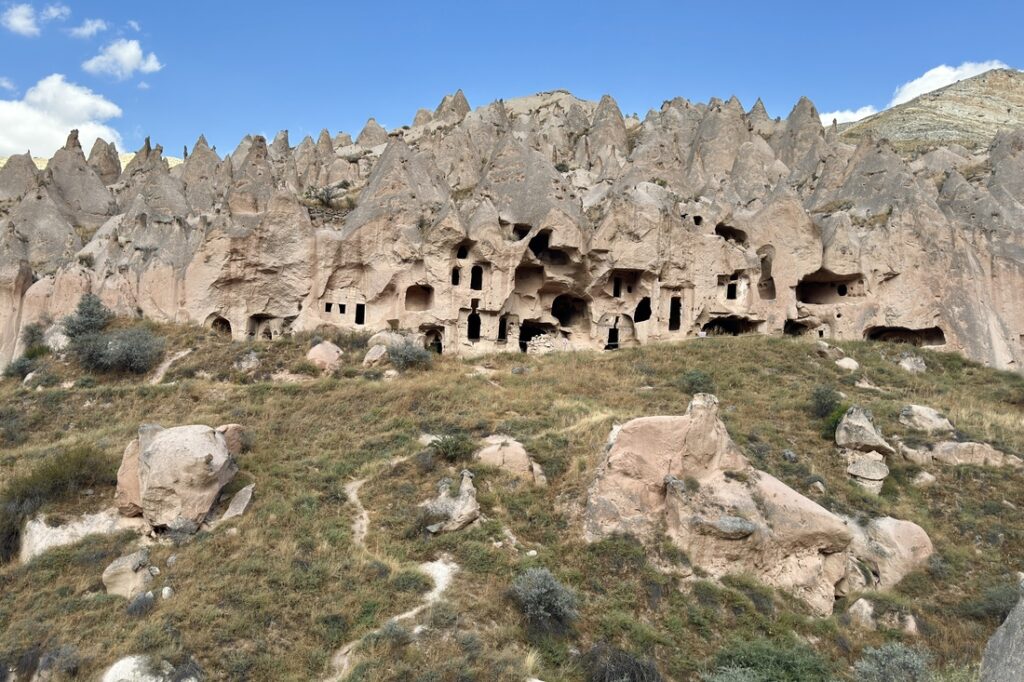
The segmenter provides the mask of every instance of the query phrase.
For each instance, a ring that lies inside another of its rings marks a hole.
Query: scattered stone
[[[858,406],[852,406],[845,414],[837,427],[835,435],[835,442],[841,448],[866,452],[876,451],[888,455],[895,454],[895,450],[889,445],[873,423],[873,418],[870,412]]]
[[[545,486],[547,481],[542,469],[529,455],[521,443],[507,436],[499,435],[492,435],[484,439],[485,446],[474,455],[475,459],[483,464],[501,469],[516,477],[527,481],[537,486]]]
[[[172,554],[167,558],[166,562],[166,566],[169,568],[173,567],[177,562],[178,558],[176,554]]]
[[[533,549],[526,551],[526,555],[529,557],[536,557],[538,553],[537,550],[531,550]]]
[[[925,471],[919,471],[911,480],[911,487],[922,489],[934,485],[937,479],[933,474]]]
[[[825,484],[821,480],[815,481],[810,485],[810,491],[819,496],[825,495],[827,491]]]
[[[527,373],[527,368],[522,366],[516,366],[511,369],[511,374],[516,375],[522,375]]]
[[[362,362],[363,367],[377,367],[385,365],[389,362],[389,356],[387,347],[383,345],[377,345],[369,348]]]
[[[254,483],[246,486],[237,491],[233,496],[227,509],[219,521],[221,523],[230,519],[241,516],[247,509],[251,501],[255,485]]]
[[[100,682],[169,682],[174,668],[165,662],[155,662],[147,655],[133,655],[120,659],[104,672]]]
[[[1019,599],[1016,605],[989,640],[984,651],[980,668],[980,682],[1024,682],[1024,599]]]
[[[438,496],[434,499],[421,504],[431,515],[444,519],[427,527],[428,531],[435,534],[458,531],[478,519],[480,515],[480,509],[476,497],[476,490],[472,483],[473,475],[469,470],[463,470],[461,474],[461,482],[457,496],[452,497],[450,492],[452,481],[446,477],[438,485]]]
[[[844,357],[834,362],[839,368],[849,372],[855,372],[859,370],[860,366],[856,360],[850,357]]]
[[[153,591],[148,591],[144,593],[138,594],[130,600],[126,607],[126,611],[130,616],[137,617],[141,617],[148,614],[154,608],[156,599]]]
[[[987,444],[974,442],[945,441],[933,445],[930,451],[931,459],[939,463],[951,466],[968,465],[998,468],[1006,466],[1020,469],[1021,463],[1017,456],[1007,455]]]
[[[161,600],[167,600],[174,596],[174,590],[169,586],[164,586],[161,590]]]
[[[856,483],[869,492],[875,495],[880,494],[886,478],[889,474],[889,470],[882,455],[876,452],[865,453],[853,451],[848,451],[847,455],[848,461],[847,473]]]
[[[859,598],[848,608],[847,612],[851,625],[860,629],[872,631],[876,629],[876,623],[874,617],[874,608],[872,603],[868,600],[864,598]]]
[[[333,371],[340,366],[343,353],[342,349],[333,343],[326,341],[322,341],[308,350],[305,358],[321,370],[326,372]]]
[[[789,449],[783,449],[782,456],[785,461],[791,463],[796,463],[799,459],[797,455],[793,450]]]
[[[835,360],[838,365],[838,361],[845,357],[845,353],[840,348],[833,346],[822,340],[817,340],[815,343],[815,351],[817,355],[825,359]]]
[[[235,362],[233,367],[242,372],[249,372],[258,368],[261,363],[258,355],[255,351],[251,351]]]
[[[907,354],[898,363],[899,367],[910,373],[917,374],[927,372],[927,366],[924,360],[919,356]]]
[[[948,419],[932,408],[918,405],[907,405],[900,410],[899,417],[900,423],[911,429],[927,433],[931,435],[952,433],[955,429]]]
[[[154,578],[149,570],[149,553],[147,549],[142,549],[134,553],[118,558],[108,565],[102,575],[102,581],[107,593],[121,596],[130,600],[149,589]]]
[[[885,393],[886,391],[874,384],[866,378],[862,377],[855,382],[855,386],[862,389],[875,391]]]

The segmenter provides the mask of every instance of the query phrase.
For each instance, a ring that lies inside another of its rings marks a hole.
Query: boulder
[[[932,408],[918,405],[907,405],[900,410],[899,417],[900,423],[911,429],[931,434],[948,434],[954,432],[954,427],[948,419]]]
[[[873,423],[873,418],[870,412],[858,406],[852,406],[845,414],[837,427],[835,434],[835,442],[841,448],[866,452],[876,451],[886,455],[895,454],[895,450],[889,445]]]
[[[484,440],[485,446],[474,455],[475,459],[483,464],[501,469],[516,477],[529,482],[537,486],[545,486],[547,482],[542,469],[529,455],[521,443],[509,437],[500,435],[491,435]]]
[[[874,617],[874,606],[869,600],[862,598],[858,598],[847,610],[847,614],[853,626],[860,629],[872,631],[876,629],[876,625]]]
[[[233,423],[219,426],[215,430],[224,436],[226,446],[231,457],[237,457],[243,453],[248,447],[248,436],[243,426]]]
[[[145,519],[154,526],[189,532],[194,531],[205,518],[223,486],[231,480],[237,471],[237,467],[228,450],[224,435],[207,426],[192,425],[154,430],[146,435],[140,430],[139,476],[141,505]]]
[[[844,357],[835,361],[835,363],[839,368],[849,372],[855,372],[859,370],[860,366],[856,360],[850,357]]]
[[[847,456],[848,462],[847,473],[855,482],[869,492],[876,495],[881,493],[885,478],[889,475],[889,470],[882,455],[876,452],[865,453],[854,451],[849,451]]]
[[[385,365],[389,362],[388,348],[384,345],[375,345],[368,350],[362,362],[363,367],[377,367]]]
[[[908,573],[924,566],[934,551],[932,543],[926,532],[919,526],[911,522],[890,517],[882,517],[871,520],[864,528],[850,522],[850,527],[853,532],[853,540],[850,547],[852,558],[868,568],[874,580],[864,585],[869,589],[888,589],[894,586]],[[854,567],[852,561],[845,579],[847,587],[865,580],[864,571]]]
[[[149,554],[148,549],[142,549],[132,554],[120,557],[108,565],[102,573],[102,581],[107,593],[120,596],[130,600],[148,590],[153,581],[153,577],[150,571]]]
[[[220,522],[243,515],[247,509],[251,501],[254,490],[255,484],[249,484],[236,492],[230,502],[227,509],[221,518]]]
[[[1024,682],[1024,599],[1020,599],[1005,620],[990,638],[983,653],[980,669],[980,682]]]
[[[127,517],[141,516],[143,512],[141,504],[141,495],[139,473],[139,441],[136,437],[128,443],[123,453],[122,460],[117,473],[117,484],[114,497],[115,504],[120,514]]]
[[[438,489],[439,493],[436,498],[421,504],[430,515],[443,519],[427,527],[428,531],[435,534],[457,531],[467,526],[478,519],[480,515],[480,509],[476,497],[476,490],[472,482],[473,474],[467,470],[463,470],[461,474],[461,481],[457,496],[452,496],[450,491],[452,483],[451,479],[445,477],[439,484]]]
[[[988,444],[973,442],[944,441],[931,446],[930,454],[933,461],[950,466],[965,465],[995,467],[1010,466],[1016,468],[1020,468],[1020,460],[1014,456],[1007,455]]]
[[[306,359],[323,371],[332,371],[338,368],[340,365],[343,352],[338,346],[328,341],[322,341],[308,350],[306,355]]]
[[[165,661],[157,661],[145,655],[132,655],[119,659],[105,671],[100,679],[100,682],[169,682],[173,679],[182,682],[197,682],[197,678],[193,674],[186,677],[177,677],[172,665]]]
[[[906,355],[898,362],[898,366],[907,372],[915,374],[923,373],[927,371],[927,366],[924,360],[920,356],[912,355]]]
[[[925,471],[919,471],[911,480],[911,486],[915,488],[926,488],[934,485],[937,479],[933,474]]]

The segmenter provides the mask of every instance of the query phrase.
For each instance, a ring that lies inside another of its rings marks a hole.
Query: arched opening
[[[693,221],[696,226],[701,226],[703,222],[703,217],[699,215],[695,215],[693,218]]]
[[[470,288],[473,290],[482,290],[483,286],[483,267],[480,265],[474,265],[471,270],[471,277]]]
[[[443,331],[435,328],[430,328],[425,331],[424,338],[425,347],[435,353],[442,354],[443,350]]]
[[[469,314],[467,321],[467,339],[470,341],[477,341],[480,339],[481,331],[481,320],[479,314],[474,311]]]
[[[774,247],[767,245],[762,247],[757,251],[760,261],[760,276],[758,284],[758,291],[759,297],[763,300],[775,300],[776,296],[776,289],[772,271],[775,252]]]
[[[789,319],[784,322],[783,334],[791,336],[802,336],[812,332],[812,326],[808,323],[803,322],[796,320]]]
[[[526,237],[532,229],[530,225],[521,223],[513,225],[513,234],[516,240],[520,241]]]
[[[466,244],[461,244],[457,247],[456,254],[456,258],[461,260],[468,258],[470,246]]]
[[[943,331],[939,326],[919,329],[914,329],[903,327],[875,326],[865,329],[863,336],[865,340],[912,344],[916,346],[936,346],[946,344],[946,339]]]
[[[225,318],[221,316],[214,316],[209,325],[212,331],[219,335],[231,337],[232,329],[229,321]]]
[[[497,342],[503,344],[507,342],[508,332],[508,320],[507,316],[501,316],[498,323]]]
[[[680,296],[673,296],[670,301],[669,326],[669,331],[678,331],[681,327],[681,323],[682,301]]]
[[[568,255],[562,250],[550,248],[550,244],[551,230],[543,230],[529,241],[528,247],[537,259],[545,263],[553,265],[562,265],[569,262]]]
[[[454,286],[459,286],[461,278],[461,271],[459,267],[454,267],[451,272],[451,284]]]
[[[606,345],[605,344],[604,350],[617,350],[619,347],[619,330],[613,326],[608,329]]]
[[[633,318],[634,322],[643,322],[649,320],[652,314],[650,299],[649,297],[643,297],[638,304],[635,310]]]
[[[838,275],[825,269],[821,269],[802,278],[796,288],[796,295],[799,302],[811,304],[827,304],[840,302],[848,296],[858,296],[864,294],[864,279],[862,274]]]
[[[587,316],[587,302],[580,298],[567,294],[562,294],[554,299],[551,310],[552,316],[556,318],[561,326],[566,327],[571,327],[585,321]]]
[[[527,320],[520,323],[518,340],[520,351],[524,353],[528,351],[530,341],[536,337],[548,334],[552,334],[555,331],[553,326],[551,325],[531,320]]]
[[[406,290],[405,305],[407,311],[423,311],[428,310],[433,307],[434,289],[428,285],[412,285]]]
[[[355,317],[354,321],[356,325],[363,325],[365,322],[365,304],[361,303],[356,303]]]
[[[748,241],[748,237],[746,232],[720,222],[715,229],[715,234],[729,241],[732,241],[742,246],[746,245]]]
[[[702,330],[709,335],[730,335],[734,336],[742,334],[752,333],[756,333],[761,323],[738,316],[725,316],[712,319],[702,326]]]
[[[536,294],[545,281],[544,268],[532,265],[521,265],[516,268],[514,279],[515,283],[515,292],[522,294]]]
[[[277,333],[280,333],[280,321],[276,318],[270,315],[262,314],[251,315],[247,324],[247,337],[268,340],[272,340]],[[277,327],[275,331],[275,323]]]

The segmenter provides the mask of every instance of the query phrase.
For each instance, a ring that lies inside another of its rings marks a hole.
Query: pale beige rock
[[[849,372],[855,372],[859,370],[860,366],[856,360],[850,357],[844,357],[835,361],[835,363],[839,368]]]
[[[102,573],[102,580],[107,594],[117,595],[130,600],[137,595],[146,592],[154,580],[150,571],[149,554],[148,549],[142,549],[132,554],[120,557],[108,565]]]
[[[925,565],[934,550],[932,543],[926,532],[919,526],[911,522],[888,517],[872,519],[863,529],[852,523],[853,537],[851,551],[854,557],[869,567],[875,578],[874,585],[868,586],[874,589],[888,589],[896,585],[905,575]],[[857,577],[860,581],[863,575]]]
[[[434,499],[421,504],[432,516],[433,514],[444,519],[427,527],[428,531],[435,534],[458,531],[477,520],[480,515],[480,508],[476,498],[476,490],[472,482],[473,474],[467,470],[463,470],[461,474],[461,482],[457,495],[453,497],[450,493],[452,482],[449,478],[442,479],[438,487],[440,494]]]
[[[924,471],[919,471],[911,480],[911,485],[916,488],[925,488],[930,487],[936,483],[936,477],[931,473]]]
[[[516,477],[529,482],[537,486],[545,486],[547,481],[540,466],[534,462],[521,443],[509,437],[500,435],[492,435],[484,439],[485,446],[474,455],[475,459],[483,464],[501,469]]]
[[[888,444],[874,425],[871,413],[861,407],[853,406],[845,414],[837,427],[835,435],[835,442],[841,448],[866,452],[875,451],[885,454],[895,454],[895,450]]]
[[[854,451],[848,451],[847,456],[848,465],[846,470],[849,476],[859,485],[869,492],[875,495],[880,494],[885,480],[889,474],[889,470],[882,455],[876,452],[865,453]]]
[[[927,371],[927,365],[921,356],[909,355],[900,360],[898,364],[899,367],[912,374],[919,374]]]
[[[338,368],[340,365],[343,352],[338,346],[328,341],[322,341],[308,350],[305,358],[323,371],[332,371]]]
[[[188,531],[195,530],[206,516],[222,488],[237,473],[237,467],[227,448],[224,436],[207,426],[193,425],[164,429],[154,434],[147,442],[140,439],[139,472],[143,516],[153,525]]]
[[[228,507],[218,522],[222,522],[234,518],[242,516],[248,508],[254,492],[255,484],[249,484],[239,490],[233,495]]]
[[[116,510],[112,508],[95,513],[87,513],[58,525],[51,525],[44,514],[28,520],[22,532],[19,553],[19,559],[23,564],[52,548],[74,544],[90,535],[109,535],[128,530],[136,531],[142,533],[148,530],[148,525],[140,519],[125,519],[119,516]]]
[[[947,434],[955,431],[952,423],[940,413],[932,408],[919,405],[907,405],[900,410],[899,417],[900,423],[909,428],[931,434]]]
[[[857,628],[871,631],[875,630],[877,626],[874,617],[874,608],[872,603],[868,600],[864,598],[858,598],[846,611],[852,625]]]
[[[1005,466],[1020,468],[1020,461],[1015,457],[1007,455],[988,444],[972,442],[945,441],[933,445],[930,450],[933,461],[950,466],[964,465],[993,467],[997,468]]]
[[[244,427],[239,424],[232,423],[219,426],[215,430],[224,436],[226,446],[229,453],[232,457],[237,457],[243,453],[247,446],[248,437]]]
[[[121,463],[117,473],[117,483],[114,500],[119,512],[123,516],[133,517],[142,515],[141,496],[139,473],[139,442],[137,438],[130,441],[124,451]]]
[[[363,359],[362,364],[365,367],[379,367],[385,365],[389,362],[388,349],[386,345],[375,345],[369,349]]]

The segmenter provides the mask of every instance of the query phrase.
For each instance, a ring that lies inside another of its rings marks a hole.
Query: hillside
[[[971,149],[981,149],[989,146],[999,130],[1024,125],[1024,72],[1000,68],[955,83],[851,124],[842,126],[841,138],[855,143],[868,134],[877,139],[887,139],[900,149],[918,151],[956,144]]]
[[[1015,571],[1024,568],[1024,491],[1019,470],[974,466],[918,465],[898,455],[886,457],[889,473],[878,497],[851,480],[832,439],[834,424],[810,413],[817,386],[838,388],[842,404],[868,407],[885,438],[919,448],[936,439],[908,429],[897,419],[907,403],[935,407],[956,424],[955,439],[985,441],[1010,454],[1024,454],[1024,380],[948,354],[916,349],[928,371],[910,374],[898,365],[908,346],[878,342],[839,343],[860,368],[847,373],[805,339],[719,336],[608,353],[497,354],[470,361],[448,356],[398,374],[361,366],[366,337],[321,330],[345,351],[340,367],[322,376],[304,360],[311,335],[298,334],[271,342],[236,342],[202,328],[147,325],[168,342],[164,358],[192,348],[153,386],[147,379],[83,372],[70,359],[43,354],[26,386],[14,378],[0,382],[0,496],[25,489],[32,472],[59,465],[78,446],[95,449],[102,464],[89,474],[87,489],[62,488],[41,509],[55,526],[110,505],[120,455],[141,424],[242,424],[251,443],[227,492],[255,483],[252,505],[241,517],[193,536],[165,535],[150,547],[150,562],[161,569],[151,589],[172,586],[174,595],[135,615],[126,615],[125,599],[104,593],[101,571],[139,542],[131,532],[94,538],[0,567],[0,661],[29,667],[33,660],[75,660],[77,679],[91,679],[121,656],[144,653],[211,680],[328,680],[338,647],[376,632],[348,654],[350,680],[584,680],[602,643],[630,653],[615,660],[638,671],[649,657],[665,679],[687,680],[729,665],[782,665],[772,676],[715,679],[847,679],[868,648],[895,641],[926,650],[945,680],[971,680],[986,640],[1016,599]],[[784,590],[772,589],[748,572],[715,579],[666,540],[647,546],[620,534],[590,544],[583,540],[584,509],[613,427],[636,417],[683,414],[694,390],[714,391],[729,435],[752,464],[841,516],[862,520],[890,516],[920,524],[934,544],[934,555],[889,590],[851,590],[824,616]],[[468,437],[474,450],[488,434],[505,434],[520,441],[546,475],[548,487],[532,487],[503,470],[472,461],[449,462],[421,442],[424,433]],[[515,578],[530,567],[545,567],[577,596],[579,616],[562,632],[530,629],[508,592]],[[424,530],[416,505],[434,496],[441,477],[457,479],[463,466],[472,471],[482,518],[474,526],[436,536]],[[457,567],[439,600],[411,618],[386,626],[390,617],[419,605],[435,579],[420,572],[421,561]],[[874,603],[879,629],[863,630],[848,612],[862,595]],[[936,477],[931,487],[916,487],[921,470]],[[917,636],[895,624],[913,616]]]

